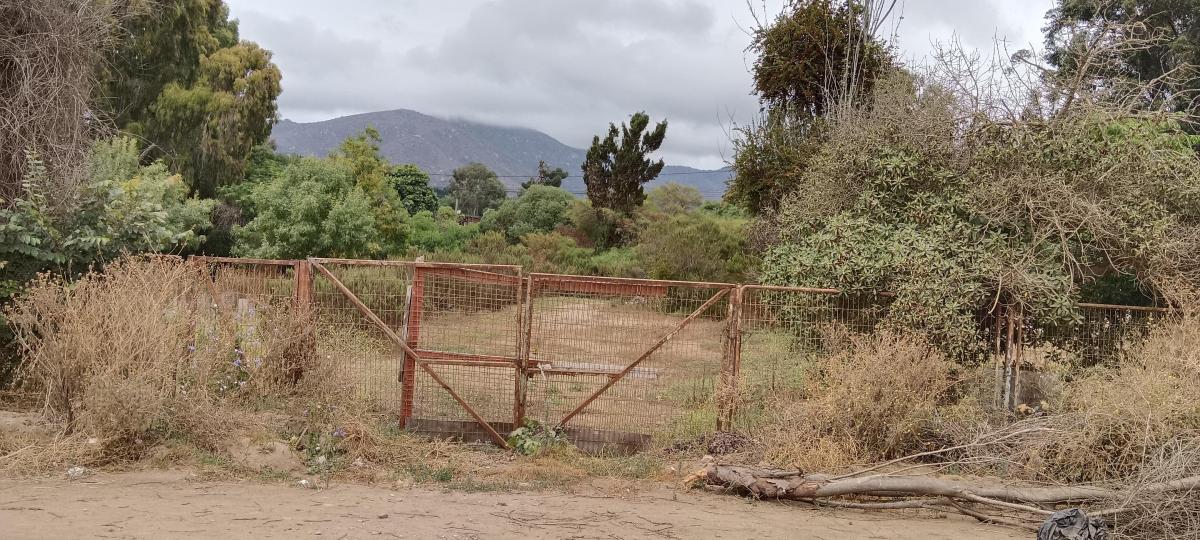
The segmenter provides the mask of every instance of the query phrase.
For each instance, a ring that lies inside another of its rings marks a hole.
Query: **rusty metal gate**
[[[390,345],[382,354],[391,357],[371,366],[377,370],[380,364],[394,366],[396,386],[379,396],[384,399],[399,394],[398,413],[400,427],[416,431],[468,438],[483,436],[501,446],[506,446],[504,437],[520,416],[518,405],[522,282],[519,268],[499,265],[475,265],[312,258],[308,260],[317,275],[335,291]],[[337,305],[328,301],[317,304]]]
[[[373,365],[396,365],[398,388],[381,392],[381,399],[399,393],[398,415],[401,426],[409,430],[468,439],[485,439],[506,447],[505,435],[529,419],[563,429],[569,438],[584,449],[630,451],[643,448],[657,431],[688,428],[671,424],[680,420],[711,428],[717,416],[714,398],[725,357],[729,354],[730,293],[735,285],[541,274],[522,276],[518,267],[312,258],[308,262],[319,279],[337,294],[391,346],[379,356],[393,356]],[[404,283],[402,300],[397,283]]]
[[[733,364],[729,339],[734,316],[729,299],[736,286],[729,284],[537,274],[531,274],[527,281],[527,336],[522,362],[526,376],[524,398],[528,417],[563,428],[573,443],[587,450],[633,451],[645,447],[653,435],[661,433],[685,437],[712,431],[719,417],[717,393],[724,369]]]
[[[801,392],[805,368],[830,352],[829,337],[845,331],[871,333],[891,308],[890,294],[853,294],[827,289],[523,273],[520,266],[335,259],[272,260],[193,256],[192,261],[207,265],[214,282],[210,301],[230,306],[236,316],[251,317],[260,304],[292,301],[313,325],[316,351],[335,359],[353,375],[355,392],[378,412],[396,415],[405,429],[436,435],[490,441],[505,447],[505,434],[529,419],[560,428],[582,449],[630,451],[645,447],[657,434],[674,441],[693,440],[716,429],[750,429],[764,420],[769,397]],[[1042,326],[1006,309],[995,315],[983,354],[996,366],[996,406],[1010,407],[1026,398],[1019,385],[1025,360],[1067,355],[1084,365],[1108,365],[1141,340],[1157,321],[1174,314],[1160,307],[1077,304],[1085,319],[1068,325]]]

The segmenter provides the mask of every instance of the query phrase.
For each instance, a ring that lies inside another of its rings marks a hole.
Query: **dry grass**
[[[1035,430],[1024,436],[1009,439],[1000,444],[982,447],[974,458],[981,461],[985,454],[994,456],[1002,474],[1057,483],[1129,483],[1166,463],[1200,458],[1196,451],[1200,444],[1200,320],[1189,318],[1161,325],[1139,346],[1133,347],[1116,367],[1094,369],[1065,384],[1055,413],[1024,420],[1021,425]],[[997,429],[995,419],[989,426],[960,426],[966,429]]]
[[[118,467],[139,461],[158,466],[182,463],[199,467],[206,475],[258,475],[275,481],[288,475],[247,469],[229,454],[231,442],[247,436],[254,440],[288,440],[311,472],[329,478],[377,482],[440,483],[467,490],[526,489],[563,486],[586,476],[613,476],[624,479],[651,478],[662,468],[654,456],[594,458],[563,447],[537,457],[515,456],[492,447],[430,440],[396,430],[395,418],[380,407],[379,396],[362,391],[364,371],[353,367],[365,336],[342,325],[313,324],[301,314],[256,295],[223,294],[231,286],[220,273],[215,284],[203,268],[168,258],[131,258],[70,284],[44,276],[7,312],[20,337],[25,358],[20,371],[24,396],[37,395],[51,432],[35,434],[0,429],[0,476],[60,474],[69,466]]]
[[[274,399],[285,400],[298,390],[310,396],[341,395],[336,373],[305,352],[312,340],[302,320],[284,306],[261,305],[239,314],[237,306],[223,305],[201,267],[170,258],[129,258],[70,284],[49,276],[40,277],[6,312],[24,354],[18,377],[24,389],[40,391],[45,417],[60,426],[61,437],[43,451],[76,455],[78,460],[91,461],[87,454],[98,448],[99,461],[139,457],[157,443],[167,439],[184,440],[201,448],[214,449],[236,428],[253,428],[250,416],[235,414],[237,407]],[[42,457],[30,452],[5,457],[35,465]],[[291,385],[304,371],[310,372],[295,386]]]
[[[838,351],[808,367],[802,390],[804,398],[797,400],[794,395],[767,406],[768,416],[756,435],[765,448],[765,457],[770,463],[811,471],[840,470],[850,465],[879,461],[925,450],[938,439],[930,437],[930,428],[940,405],[945,402],[954,384],[954,364],[921,338],[884,331],[871,335],[831,335],[826,337]]]

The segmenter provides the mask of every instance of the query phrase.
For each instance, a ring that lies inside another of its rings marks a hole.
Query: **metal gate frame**
[[[372,324],[382,331],[387,338],[402,349],[404,358],[398,377],[402,385],[402,409],[400,415],[400,427],[404,428],[412,417],[416,369],[421,369],[442,388],[483,428],[494,443],[503,448],[509,448],[506,440],[431,366],[438,365],[464,365],[518,367],[518,359],[498,356],[474,355],[423,349],[418,349],[421,316],[424,299],[424,277],[429,274],[450,275],[478,282],[515,284],[518,288],[517,301],[522,297],[520,288],[523,282],[520,276],[511,276],[482,270],[459,264],[417,263],[394,261],[364,261],[344,259],[309,258],[308,263],[324,277]],[[411,266],[413,270],[413,284],[409,301],[406,307],[406,337],[401,337],[350,290],[324,263],[337,263],[382,266]],[[520,369],[514,369],[518,396],[522,377]],[[521,414],[517,406],[514,419]],[[523,306],[518,306],[518,313],[524,312]],[[515,327],[520,329],[520,319]]]
[[[540,372],[541,362],[531,357],[532,330],[536,313],[533,299],[540,293],[548,291],[605,295],[663,296],[670,287],[697,289],[716,289],[715,293],[616,372],[599,374],[593,371],[555,367],[557,373],[569,375],[606,375],[608,379],[602,386],[591,393],[560,419],[555,427],[562,428],[621,381],[720,300],[728,295],[730,301],[726,318],[728,336],[723,337],[724,349],[721,360],[719,383],[722,388],[735,384],[738,369],[740,336],[738,318],[740,313],[741,285],[716,282],[701,282],[532,273],[527,276],[524,345],[522,349],[523,383],[527,386],[530,378]],[[721,403],[718,415],[718,429],[723,428],[732,414],[732,409]]]

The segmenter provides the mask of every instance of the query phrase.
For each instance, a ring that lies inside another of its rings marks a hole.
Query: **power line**
[[[720,197],[724,195],[725,191],[697,190],[703,196],[715,196]],[[518,194],[524,191],[523,189],[509,188],[505,187],[505,194]],[[576,195],[585,196],[587,191],[574,191],[565,189],[562,191],[566,191],[571,194]]]
[[[668,177],[703,174],[719,174],[724,172],[732,176],[732,171],[713,170],[715,171],[697,171],[673,173],[661,173],[659,177]],[[536,178],[536,175],[496,175],[497,178]],[[452,177],[453,173],[426,173],[431,177],[435,176],[440,177]],[[563,179],[578,178],[582,178],[582,175],[568,175]]]

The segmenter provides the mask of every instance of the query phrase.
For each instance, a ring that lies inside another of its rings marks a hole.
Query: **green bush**
[[[746,219],[724,217],[701,211],[694,211],[651,221],[641,235],[641,242],[634,248],[638,259],[651,278],[696,281],[739,282],[747,281],[756,261],[746,245]]]
[[[576,200],[568,211],[570,221],[576,230],[594,246],[599,249],[604,249],[626,245],[634,242],[637,238],[640,225],[634,217],[620,213],[610,209],[593,207],[589,202]]]
[[[671,215],[689,212],[699,209],[704,202],[702,194],[697,188],[675,182],[669,182],[650,190],[647,194],[644,209],[651,212]]]
[[[363,190],[357,186],[351,169],[341,162],[311,158],[304,158],[295,163],[288,165],[278,177],[256,186],[250,198],[258,215],[244,227],[234,227],[236,242],[234,253],[239,256],[262,258],[299,258],[311,256],[360,257],[382,254],[403,247],[402,239],[384,239],[378,229],[370,200]]]
[[[591,268],[590,261],[592,250],[579,247],[573,239],[554,232],[542,233],[528,233],[520,239],[530,258],[529,271],[548,273],[585,274],[590,273]]]
[[[0,207],[0,291],[0,298],[7,298],[37,272],[52,270],[71,274],[86,270],[93,264],[110,260],[126,252],[152,252],[196,247],[204,238],[200,233],[209,229],[214,201],[187,197],[188,189],[179,176],[170,173],[162,162],[141,166],[136,142],[128,137],[96,142],[90,151],[85,170],[86,180],[78,197],[61,200],[47,190],[52,183],[46,168],[37,156],[30,155],[20,195]]]
[[[509,241],[514,243],[529,233],[548,233],[568,221],[568,210],[576,198],[565,190],[555,187],[540,185],[532,185],[517,198],[505,200],[498,208],[485,211],[480,224],[481,229],[485,231],[497,230],[504,231]]]
[[[10,200],[0,199],[0,303],[5,303],[39,272],[56,272],[70,278],[126,253],[191,250],[200,244],[211,225],[209,217],[216,201],[188,197],[186,186],[179,176],[170,173],[162,162],[141,166],[136,142],[128,137],[96,142],[89,153],[84,172],[85,178],[78,197],[58,197],[51,186],[58,185],[37,156],[30,155],[19,195]],[[0,387],[10,378],[15,362],[14,337],[4,318],[0,316]]]
[[[471,239],[478,234],[480,228],[478,224],[459,224],[458,215],[449,207],[439,207],[436,214],[426,211],[421,211],[412,216],[410,223],[411,230],[410,245],[419,252],[448,251],[461,251]]]

